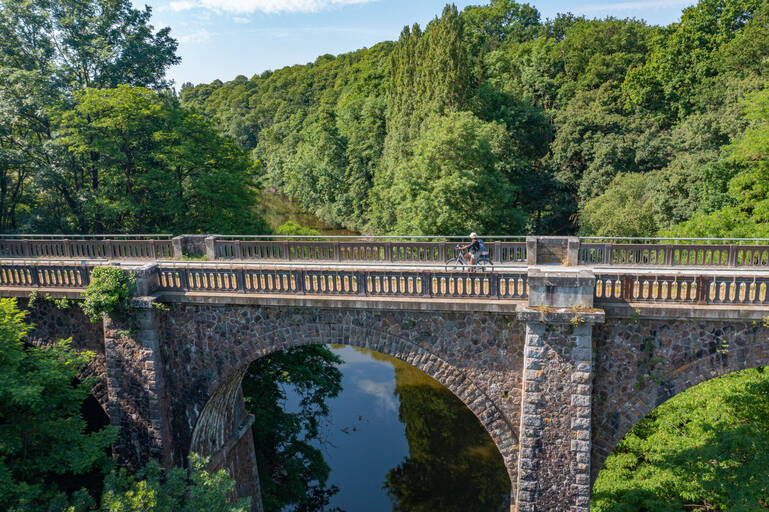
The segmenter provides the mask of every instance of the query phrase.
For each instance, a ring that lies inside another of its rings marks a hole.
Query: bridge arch
[[[248,355],[236,365],[223,371],[219,378],[211,381],[207,389],[208,400],[198,416],[191,437],[189,451],[216,456],[224,451],[224,455],[219,455],[222,467],[237,465],[239,461],[227,459],[244,457],[227,446],[237,431],[247,425],[245,410],[242,405],[241,382],[249,365],[254,361],[273,352],[314,344],[337,344],[365,348],[388,355],[407,363],[423,372],[447,388],[464,403],[478,419],[493,440],[503,459],[512,484],[516,482],[517,470],[517,441],[514,430],[502,411],[477,382],[460,367],[407,339],[379,329],[355,325],[330,325],[326,323],[303,323],[257,333],[245,341],[240,351]]]
[[[605,407],[606,396],[594,396],[593,421],[593,439],[591,459],[591,487],[606,461],[618,444],[633,427],[660,405],[677,395],[703,382],[739,371],[769,365],[769,328],[756,321],[731,322],[727,324],[717,321],[692,321],[688,324],[698,326],[694,333],[677,346],[678,353],[670,349],[675,343],[660,342],[660,356],[668,356],[655,361],[654,351],[641,358],[654,363],[642,369],[648,378],[642,388],[638,385],[641,372],[628,372],[619,387],[618,397],[609,407]],[[673,340],[670,335],[675,336],[676,326],[668,326],[669,322],[649,320],[640,324],[638,332],[644,336],[643,343],[652,339],[659,341],[660,331],[651,327],[660,327],[671,332],[662,334],[663,340]],[[607,371],[598,355],[595,382],[607,381],[618,376]],[[596,339],[599,352],[603,343],[612,339]],[[630,336],[637,341],[638,336]]]

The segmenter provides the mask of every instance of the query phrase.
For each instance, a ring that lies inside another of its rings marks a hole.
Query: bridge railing
[[[327,295],[380,297],[449,298],[508,299],[521,300],[528,298],[527,276],[525,272],[512,273],[448,272],[440,271],[358,270],[267,268],[240,266],[231,266],[219,268],[186,266],[159,266],[158,271],[158,289],[164,291],[262,294]]]
[[[420,271],[385,269],[340,270],[332,269],[265,268],[246,265],[193,264],[160,265],[151,267],[156,276],[154,291],[256,294],[321,295],[384,297],[493,299],[525,300],[528,296],[527,272],[504,272]],[[62,262],[31,261],[16,263],[0,262],[0,287],[17,289],[60,288],[83,290],[88,286],[92,269],[99,265]]]
[[[39,259],[114,259],[141,260],[170,259],[174,257],[174,253],[171,239],[76,239],[58,238],[52,239],[2,238],[0,242],[0,257]]]
[[[157,278],[153,278],[155,292],[193,292],[217,294],[262,294],[423,298],[527,300],[528,296],[528,279],[526,271],[466,272],[462,271],[445,271],[436,267],[422,270],[387,268],[336,269],[332,268],[265,267],[245,264],[176,263],[147,266]],[[599,306],[610,303],[696,304],[713,305],[769,305],[769,275],[726,273],[722,271],[697,273],[642,270],[634,272],[605,270],[596,270],[595,303]],[[85,263],[7,260],[0,263],[0,287],[7,289],[61,288],[83,290],[89,285],[91,271],[98,263]]]
[[[654,303],[724,305],[769,305],[769,277],[763,276],[710,274],[696,275],[685,275],[670,273],[655,273],[632,275],[626,273],[596,272],[595,302],[598,304],[623,302],[628,303]]]
[[[35,262],[37,263],[4,264],[0,265],[0,287],[7,288],[60,288],[85,289],[89,284],[92,265],[53,263]]]
[[[299,237],[222,237],[210,235],[184,235],[172,238],[159,235],[155,239],[148,235],[105,236],[89,237],[43,235],[35,236],[13,236],[1,235],[0,240],[0,257],[48,260],[66,259],[87,260],[181,260],[189,256],[220,261],[245,261],[271,263],[300,262],[406,265],[440,265],[457,255],[456,243],[461,240],[437,240],[417,237],[407,240],[390,237],[311,239]],[[575,257],[549,254],[549,260],[542,259],[540,263],[552,260],[561,264],[606,267],[649,268],[658,267],[737,268],[769,268],[769,240],[723,240],[621,239],[569,238],[568,251],[576,248]],[[490,238],[485,243],[492,259],[496,265],[517,265],[536,264],[536,241],[532,246],[520,237]]]
[[[214,255],[217,260],[278,261],[310,261],[367,263],[442,264],[457,255],[456,242],[387,241],[383,240],[344,240],[322,241],[282,240],[225,240],[215,239],[214,244]],[[526,264],[527,258],[525,242],[493,241],[485,244],[494,263],[503,264]]]
[[[579,265],[599,265],[637,267],[665,267],[684,266],[733,268],[748,267],[769,267],[769,245],[732,245],[674,244],[634,244],[588,243],[580,243]]]

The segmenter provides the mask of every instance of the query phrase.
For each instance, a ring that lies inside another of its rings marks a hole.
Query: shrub
[[[117,318],[126,318],[130,313],[130,302],[136,288],[136,280],[134,276],[117,267],[105,266],[94,268],[91,274],[91,282],[83,295],[85,299],[82,306],[83,311],[89,316],[92,322],[98,322],[105,313]]]

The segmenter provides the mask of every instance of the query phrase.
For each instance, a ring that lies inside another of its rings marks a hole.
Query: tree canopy
[[[69,348],[71,340],[59,341],[49,347],[38,348],[25,345],[25,337],[31,327],[26,321],[27,313],[18,309],[15,299],[1,298],[0,303],[0,419],[0,498],[5,509],[19,512],[47,510],[49,505],[58,503],[62,508],[69,500],[70,496],[78,491],[82,498],[88,495],[80,489],[87,476],[102,477],[113,467],[108,449],[118,436],[115,428],[110,426],[94,432],[88,432],[85,419],[81,415],[82,402],[91,394],[92,381],[76,382],[81,369],[94,355],[87,352],[77,353]]]
[[[660,406],[635,426],[618,445],[607,460],[594,485],[591,509],[597,512],[640,512],[650,510],[665,512],[682,512],[688,510],[701,510],[742,512],[766,510],[769,502],[769,475],[766,470],[769,459],[769,399],[769,382],[764,367],[735,373],[703,383],[674,397]]]
[[[743,104],[762,90],[769,79],[769,3],[764,0],[703,0],[683,11],[681,21],[662,28],[636,19],[589,19],[565,13],[544,21],[535,7],[510,0],[495,0],[460,11],[450,4],[426,26],[406,26],[397,40],[337,56],[322,55],[315,62],[222,82],[183,87],[182,104],[214,120],[220,130],[233,136],[260,164],[263,183],[299,201],[302,207],[329,222],[371,234],[463,233],[469,223],[476,229],[509,234],[654,234],[671,232],[709,235],[749,233],[763,224],[739,221],[740,228],[731,228],[739,211],[752,216],[753,205],[738,206],[744,198],[761,196],[758,177],[745,175],[748,164],[729,148],[750,136],[757,120],[743,115]],[[644,188],[645,220],[630,211],[620,219],[590,213],[605,211],[616,191]],[[463,222],[446,223],[446,211],[462,211]],[[465,148],[450,146],[464,132]],[[732,208],[728,216],[716,213],[723,208]]]

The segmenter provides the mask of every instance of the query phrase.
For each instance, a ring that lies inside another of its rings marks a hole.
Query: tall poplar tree
[[[413,155],[413,146],[419,137],[428,118],[468,109],[471,92],[469,59],[463,41],[463,21],[454,5],[446,5],[441,16],[430,22],[424,34],[417,24],[411,29],[405,27],[392,54],[390,83],[388,87],[387,132],[384,143],[382,164],[375,178],[372,198],[371,225],[376,232],[390,232],[396,223],[394,206],[400,199],[392,196],[392,187],[400,178]]]

